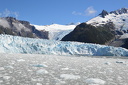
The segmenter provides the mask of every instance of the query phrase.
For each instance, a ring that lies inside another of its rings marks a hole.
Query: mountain
[[[62,37],[62,41],[75,41],[87,43],[91,43],[104,44],[114,38],[114,35],[111,30],[113,29],[108,27],[113,24],[109,24],[111,23],[106,24],[106,27],[105,25],[101,27],[102,26],[96,27],[85,23],[81,23],[81,24],[77,26],[74,30],[63,38]]]
[[[100,26],[109,22],[113,22],[113,24],[114,24],[116,29],[114,30],[118,31],[127,32],[128,28],[128,23],[127,25],[128,21],[128,9],[126,8],[123,8],[119,9],[115,11],[108,12],[104,10],[103,10],[101,14],[98,14],[100,15],[86,22],[88,24],[90,24],[94,26]]]
[[[66,42],[51,40],[41,39],[25,38],[16,36],[6,35],[0,35],[0,53],[20,53],[27,54],[25,53],[34,54],[42,54],[59,55],[71,55],[88,56],[128,56],[128,50],[120,47],[119,48],[115,47],[102,45],[96,44],[79,43],[77,42]]]
[[[2,17],[4,18],[0,18],[0,34],[7,34],[19,36],[25,37],[36,38],[41,38],[48,39],[48,38],[47,35],[48,37],[48,32],[41,30],[43,31],[38,31],[34,26],[30,25],[30,23],[26,21],[17,20],[16,18],[10,17]]]
[[[124,45],[127,41],[128,36],[125,36],[125,39],[120,39],[120,37],[127,33],[128,33],[128,9],[126,8],[122,8],[120,9],[119,9],[115,11],[108,12],[105,10],[104,10],[96,17],[86,22],[81,24],[82,25],[78,25],[75,29],[76,30],[74,30],[63,38],[62,37],[62,41],[76,41],[81,42],[92,43],[105,44],[119,47],[122,46],[124,47]],[[107,40],[104,40],[105,39]]]
[[[27,21],[17,20],[16,18],[10,17],[2,17],[4,18],[0,18],[0,34],[6,34],[20,36],[24,37],[37,38],[47,39],[54,40],[61,40],[64,36],[68,34],[75,28],[77,24],[73,24],[73,23],[66,25],[61,25],[57,24],[47,25],[42,26],[38,25],[33,25],[31,24]]]

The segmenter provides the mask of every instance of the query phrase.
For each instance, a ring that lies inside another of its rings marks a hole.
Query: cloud
[[[18,18],[19,14],[18,12],[14,12],[7,9],[5,9],[1,14],[0,12],[0,17],[5,17],[12,16],[13,17]]]
[[[82,13],[74,11],[71,13],[74,15],[82,15]]]
[[[98,12],[91,6],[89,7],[83,12],[79,12],[73,11],[72,14],[75,15],[88,16],[93,16]]]
[[[91,6],[89,7],[85,10],[85,15],[90,16],[90,15],[94,15],[98,12]]]

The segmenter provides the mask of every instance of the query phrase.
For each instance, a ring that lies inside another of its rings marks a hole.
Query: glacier
[[[73,25],[65,25],[55,24],[42,26],[38,25],[31,25],[34,26],[37,30],[41,31],[44,30],[49,32],[48,38],[50,39],[48,40],[61,40],[64,36],[68,34],[72,31],[74,30],[74,28],[80,23],[77,23]]]
[[[1,34],[0,37],[0,53],[15,53],[32,54],[40,54],[57,55],[71,55],[88,56],[120,56],[118,57],[123,56],[128,56],[128,50],[124,48],[118,47],[106,46],[104,45],[84,43],[74,42],[67,42],[51,40],[41,39],[25,38],[17,36],[5,35]]]

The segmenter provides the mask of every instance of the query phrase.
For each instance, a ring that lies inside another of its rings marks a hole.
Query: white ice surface
[[[114,47],[102,45],[94,44],[81,43],[75,42],[67,42],[57,41],[49,40],[39,39],[25,38],[16,36],[4,35],[0,35],[0,53],[17,53],[38,54],[42,54],[59,55],[76,55],[93,56],[119,56],[117,57],[124,56],[128,56],[128,50],[120,47]]]
[[[114,58],[110,57],[110,58],[101,57],[97,58],[93,57],[94,58],[90,57],[83,56],[85,57],[75,56],[63,56],[45,55],[25,54],[0,54],[0,85],[127,85],[128,83],[128,59],[126,58]],[[47,65],[47,67],[33,66],[34,65],[43,65],[43,64]],[[16,62],[22,59],[25,62]],[[110,65],[106,65],[105,63],[107,62],[111,63]],[[117,63],[117,61],[120,62],[126,62],[124,63]],[[66,70],[63,69],[65,68]]]

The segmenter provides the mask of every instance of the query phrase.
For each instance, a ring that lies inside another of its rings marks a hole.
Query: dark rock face
[[[107,11],[103,10],[101,14],[98,14],[102,16],[101,17],[105,18],[105,16],[109,14]]]
[[[17,20],[16,18],[10,17],[5,17],[1,19],[7,20],[8,23],[10,27],[6,28],[4,26],[0,26],[0,34],[6,34],[18,36],[26,37],[35,38],[39,38],[48,39],[48,32],[44,31],[39,31],[33,26],[31,26],[29,22],[25,21]]]
[[[126,39],[125,39],[124,43],[121,47],[128,49],[128,38]]]
[[[81,23],[81,24],[77,26],[74,30],[63,38],[62,41],[75,41],[87,43],[91,43],[104,44],[108,42],[115,37],[111,30],[115,29],[114,28],[110,28],[108,25],[111,25],[109,24],[107,25],[107,24],[103,26],[95,27],[91,25],[85,23]]]
[[[105,16],[109,14],[113,14],[114,13],[116,15],[128,13],[128,9],[126,8],[123,8],[119,9],[115,11],[108,12],[105,10],[104,10],[98,15],[101,15],[101,17],[105,18]]]

